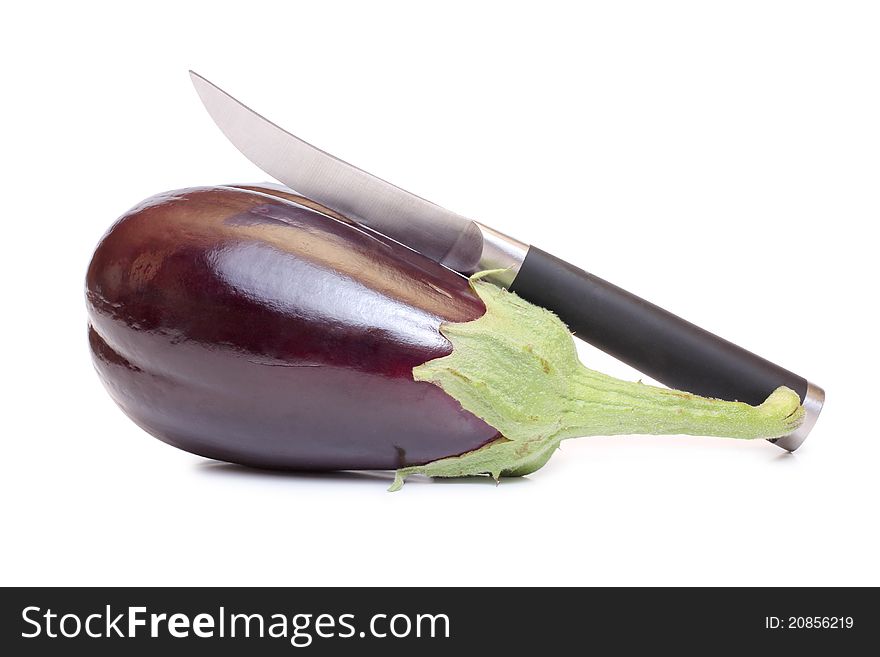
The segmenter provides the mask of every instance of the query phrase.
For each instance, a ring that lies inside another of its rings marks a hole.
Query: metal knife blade
[[[272,123],[195,72],[189,71],[192,81],[205,107],[225,136],[252,162],[265,172],[300,193],[350,218],[358,221],[457,271],[468,274],[476,271],[483,249],[483,235],[475,222],[384,181],[309,144]]]

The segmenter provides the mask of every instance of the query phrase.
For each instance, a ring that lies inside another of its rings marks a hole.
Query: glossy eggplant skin
[[[496,430],[468,412],[434,384],[413,381],[412,367],[449,353],[452,347],[439,332],[440,323],[470,321],[486,312],[464,278],[417,253],[294,194],[260,186],[191,188],[153,196],[128,212],[102,237],[88,269],[86,284],[90,342],[94,364],[109,393],[126,414],[145,430],[169,444],[206,457],[258,467],[303,470],[388,469],[423,463],[475,449],[497,436]]]

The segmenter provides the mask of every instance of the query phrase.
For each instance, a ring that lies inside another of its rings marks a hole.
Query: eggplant
[[[257,191],[227,187],[185,189],[154,196],[128,211],[100,241],[87,272],[89,336],[95,366],[114,400],[128,416],[149,433],[170,444],[206,457],[258,467],[315,470],[350,469],[394,469],[476,449],[499,433],[435,386],[412,380],[412,367],[451,353],[451,345],[438,331],[442,322],[474,320],[486,311],[463,277],[374,232],[362,228],[307,200],[267,188]]]
[[[804,414],[797,393],[782,387],[760,406],[706,399],[678,391],[621,381],[588,369],[578,361],[570,333],[554,315],[476,277],[468,279],[394,241],[298,195],[268,186],[191,187],[150,197],[124,214],[100,240],[85,277],[89,341],[95,369],[115,402],[135,423],[160,440],[205,457],[262,468],[308,470],[395,469],[395,490],[410,473],[440,476],[528,474],[544,464],[562,439],[579,435],[639,433],[690,433],[748,438],[778,437],[795,429]]]

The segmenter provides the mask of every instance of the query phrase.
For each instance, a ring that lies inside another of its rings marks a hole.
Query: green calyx
[[[483,272],[470,278],[471,287],[486,305],[486,314],[471,322],[442,324],[440,331],[454,347],[451,354],[413,368],[414,380],[432,382],[461,403],[462,407],[498,429],[501,436],[472,452],[398,470],[390,491],[400,490],[407,475],[422,474],[434,477],[457,477],[488,474],[495,478],[530,474],[544,465],[563,439],[582,436],[645,434],[682,434],[750,439],[774,438],[789,434],[802,422],[804,411],[796,391],[781,386],[758,406],[701,397],[693,394],[617,379],[585,367],[578,359],[572,335],[553,313],[534,305],[501,288],[478,279],[490,272]]]

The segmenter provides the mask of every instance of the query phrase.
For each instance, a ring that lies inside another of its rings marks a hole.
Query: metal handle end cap
[[[792,453],[801,446],[814,426],[823,407],[825,399],[825,393],[822,388],[808,381],[806,393],[802,402],[805,409],[805,415],[802,424],[795,432],[771,441],[777,446]]]

